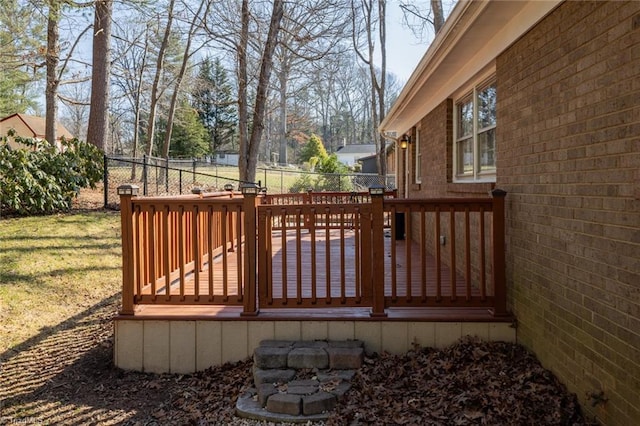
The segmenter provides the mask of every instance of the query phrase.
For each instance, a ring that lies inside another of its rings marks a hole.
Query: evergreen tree
[[[187,101],[182,101],[180,106],[176,112],[171,138],[169,156],[171,158],[201,158],[209,152],[209,143],[207,131],[200,121],[197,112],[191,107]],[[165,138],[166,120],[159,120],[157,136],[161,140]]]
[[[24,1],[12,0],[3,0],[0,9],[0,118],[15,112],[23,113],[30,107],[36,107],[36,97],[33,82],[38,80],[43,59],[42,49],[46,42],[44,18],[25,5]]]
[[[328,156],[327,152],[320,138],[316,135],[312,134],[309,139],[307,143],[303,146],[300,155],[300,162],[310,162],[314,158],[316,158],[316,162],[321,162],[325,160]]]
[[[198,112],[200,120],[208,132],[210,144],[210,152],[215,153],[222,147],[232,143],[237,123],[237,113],[235,105],[235,101],[232,97],[232,88],[228,80],[227,72],[217,57],[213,62],[210,58],[206,58],[201,65],[198,80],[197,88],[193,96],[193,105]]]

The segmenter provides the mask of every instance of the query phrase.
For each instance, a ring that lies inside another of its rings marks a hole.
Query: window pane
[[[479,146],[480,152],[480,171],[495,170],[495,128],[490,129],[490,130],[483,132],[478,135]]]
[[[458,141],[457,148],[457,174],[464,174],[473,173],[473,138],[469,138],[464,140]]]
[[[496,125],[496,85],[494,83],[478,91],[478,128],[482,129],[487,127]]]
[[[459,139],[472,134],[473,130],[473,103],[470,99],[469,101],[464,103],[458,104],[458,118],[459,116],[457,138]]]

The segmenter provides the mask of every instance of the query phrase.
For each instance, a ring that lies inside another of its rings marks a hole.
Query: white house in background
[[[234,166],[238,166],[239,162],[239,154],[235,152],[227,153],[229,152],[218,152],[213,158],[213,162],[219,165]]]
[[[17,136],[42,140],[45,140],[45,118],[18,113],[13,114],[0,119],[0,137],[5,137],[10,130],[14,130]],[[57,139],[54,143],[59,150],[61,147],[60,140],[63,136],[66,139],[73,139],[73,136],[62,124],[57,123],[56,131]],[[8,138],[8,144],[13,149],[27,148],[25,145],[17,143],[12,138]]]
[[[346,145],[339,148],[335,153],[337,157],[338,161],[350,167],[354,166],[360,158],[368,157],[376,154],[376,148],[375,144],[353,144],[351,145]]]

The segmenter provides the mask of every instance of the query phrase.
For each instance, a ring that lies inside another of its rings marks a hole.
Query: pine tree
[[[209,149],[208,136],[207,131],[200,121],[197,112],[186,101],[182,101],[176,113],[171,136],[169,158],[200,158],[207,154]],[[166,119],[160,119],[158,125],[157,137],[162,139],[165,137]]]
[[[300,161],[305,162],[309,162],[312,158],[316,158],[318,162],[324,161],[328,156],[327,152],[320,138],[316,135],[312,134],[309,139],[307,143],[303,146],[300,155]]]
[[[197,89],[193,96],[193,105],[198,112],[200,120],[208,132],[210,143],[210,152],[215,153],[222,147],[232,145],[237,123],[237,113],[234,100],[232,96],[232,88],[229,83],[227,73],[217,57],[212,63],[211,58],[206,58],[201,65],[198,80]]]
[[[41,67],[43,56],[42,48],[46,43],[45,25],[43,16],[26,7],[24,2],[16,0],[3,0],[0,9],[0,118],[15,112],[24,113],[29,107],[34,108],[37,104],[36,100],[37,96],[33,82],[38,80],[42,72]]]

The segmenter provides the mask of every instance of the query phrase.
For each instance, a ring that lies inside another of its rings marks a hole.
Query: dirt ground
[[[192,375],[158,375],[124,371],[113,367],[113,317],[118,311],[119,293],[52,328],[44,329],[37,335],[0,355],[0,424],[176,425],[267,424],[236,418],[234,414],[235,399],[251,384],[251,360],[228,364]],[[439,425],[588,425],[582,415],[576,397],[568,392],[549,371],[545,370],[532,355],[519,345],[465,340],[444,350],[416,349],[402,356],[378,355],[367,358],[364,366],[354,379],[353,386],[326,423],[332,425],[424,424]],[[87,194],[75,208],[83,209],[102,207],[101,199],[94,194]]]

